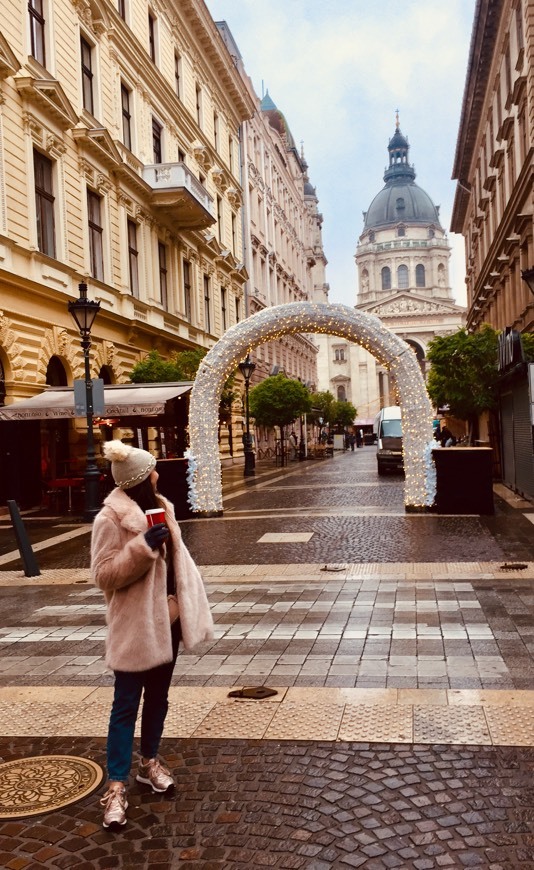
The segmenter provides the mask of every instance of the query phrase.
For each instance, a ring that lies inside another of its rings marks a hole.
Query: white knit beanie
[[[156,467],[156,459],[147,451],[130,446],[117,439],[103,443],[103,453],[106,459],[111,462],[111,471],[115,484],[123,490],[127,490],[139,484],[149,477],[150,473]]]

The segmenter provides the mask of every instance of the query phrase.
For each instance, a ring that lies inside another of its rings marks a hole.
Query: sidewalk
[[[131,787],[128,826],[118,836],[102,831],[96,795],[38,817],[0,822],[0,865],[15,870],[37,867],[225,868],[259,866],[310,868],[419,868],[481,866],[493,869],[528,866],[534,795],[530,784],[534,741],[534,505],[498,497],[494,518],[404,515],[401,477],[377,478],[372,447],[328,459],[292,464],[286,469],[259,466],[256,478],[242,479],[242,468],[224,472],[225,513],[222,518],[181,522],[183,535],[202,570],[216,622],[216,640],[178,659],[163,750],[177,777],[176,794],[154,797],[138,784]],[[79,534],[38,552],[42,577],[24,578],[9,553],[9,532],[0,526],[0,600],[4,617],[0,634],[0,753],[4,760],[51,754],[79,755],[103,763],[112,681],[103,664],[104,614],[101,597],[88,578],[88,528],[28,519],[31,535],[49,545],[51,535]],[[230,688],[263,684],[276,688],[278,694],[261,702],[227,698]],[[0,769],[0,806],[6,792]]]

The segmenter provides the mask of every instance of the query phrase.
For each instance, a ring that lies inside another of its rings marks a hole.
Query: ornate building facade
[[[244,68],[241,56],[226,22],[219,22],[218,27],[256,105],[255,115],[243,122],[242,143],[244,202],[244,260],[249,278],[246,284],[247,313],[252,314],[272,306],[299,301],[328,301],[328,287],[325,276],[326,262],[322,239],[322,216],[319,211],[316,190],[309,181],[307,164],[302,150],[298,149],[286,119],[267,92],[260,100],[256,95]],[[272,374],[283,372],[289,377],[299,379],[313,390],[317,384],[317,347],[315,341],[305,335],[285,335],[276,341],[259,345],[252,353],[256,368],[251,381],[252,386]],[[268,432],[257,431],[257,442],[260,455],[266,450]]]
[[[439,217],[439,210],[425,191],[415,183],[415,170],[409,162],[409,142],[402,134],[397,117],[396,129],[388,145],[389,163],[384,175],[385,184],[364,214],[364,227],[359,239],[356,254],[358,277],[357,307],[380,318],[386,326],[409,343],[418,357],[422,370],[426,372],[426,347],[433,337],[455,331],[463,322],[463,309],[454,303],[449,280],[450,247]],[[364,348],[329,337],[321,340],[322,348],[319,380],[321,389],[329,389],[338,400],[350,400],[358,410],[356,425],[368,427],[381,407],[396,403],[395,386],[386,370]]]
[[[451,229],[465,236],[468,307],[467,328],[476,331],[484,322],[503,332],[504,354],[499,363],[501,382],[499,415],[500,433],[493,441],[494,449],[502,448],[502,473],[504,481],[518,491],[534,497],[533,427],[534,423],[534,372],[529,386],[528,368],[521,360],[516,339],[522,334],[534,332],[534,296],[521,274],[532,270],[534,263],[534,224],[532,196],[534,173],[534,2],[530,0],[480,0],[476,8],[453,173],[457,186]],[[481,438],[490,437],[488,416],[481,420]]]
[[[2,402],[7,405],[43,391],[47,384],[70,385],[84,374],[80,340],[66,305],[79,296],[78,283],[87,282],[88,296],[102,306],[92,332],[91,375],[111,384],[124,383],[135,363],[154,347],[166,358],[180,350],[211,346],[230,325],[245,317],[240,150],[240,125],[257,107],[232,61],[202,0],[181,3],[120,0],[29,0],[5,0],[0,41],[0,371]],[[61,440],[63,457],[81,436],[82,422],[61,421],[69,426],[48,436],[51,444]]]

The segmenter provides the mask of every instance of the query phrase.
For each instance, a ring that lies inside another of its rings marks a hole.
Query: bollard
[[[26,577],[31,577],[40,575],[40,570],[27,535],[27,533],[17,505],[14,500],[8,500],[7,502],[17,542],[18,549],[24,566],[24,573]]]

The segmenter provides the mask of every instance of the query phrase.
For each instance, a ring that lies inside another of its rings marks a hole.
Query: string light
[[[202,360],[191,393],[189,417],[190,449],[184,454],[188,460],[189,501],[193,512],[205,515],[222,514],[222,495],[221,466],[217,439],[219,402],[224,383],[242,359],[260,344],[277,340],[283,335],[302,333],[319,333],[338,336],[361,345],[394,375],[401,405],[405,478],[405,507],[407,511],[423,510],[433,505],[436,489],[436,477],[432,456],[433,440],[432,409],[418,360],[410,346],[386,327],[378,317],[345,305],[307,302],[296,302],[265,309],[254,314],[230,328]]]

